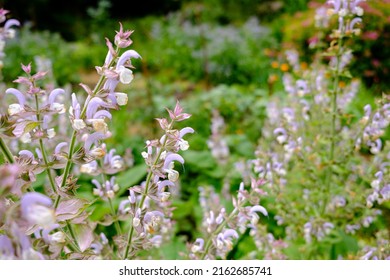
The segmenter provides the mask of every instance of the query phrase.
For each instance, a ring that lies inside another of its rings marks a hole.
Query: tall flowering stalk
[[[112,150],[107,153],[106,146],[102,141],[111,136],[107,121],[112,118],[111,110],[116,110],[127,103],[127,94],[115,90],[118,84],[129,84],[133,79],[131,58],[141,58],[135,50],[124,50],[132,44],[130,37],[133,31],[124,31],[121,24],[113,43],[106,39],[108,52],[103,66],[95,68],[101,77],[93,90],[84,84],[80,85],[88,95],[83,103],[78,102],[82,99],[74,93],[71,96],[71,105],[68,111],[68,117],[73,131],[69,141],[65,140],[66,135],[59,135],[60,142],[56,143],[57,129],[61,132],[65,130],[56,127],[57,121],[62,120],[61,116],[67,112],[63,97],[68,94],[61,88],[47,89],[42,86],[47,73],[40,71],[33,73],[31,64],[21,66],[25,75],[14,81],[19,87],[6,89],[5,93],[15,100],[8,108],[7,114],[1,116],[1,148],[8,162],[13,164],[1,168],[4,175],[4,188],[0,202],[0,215],[7,214],[3,225],[7,234],[12,235],[15,228],[28,241],[31,231],[26,231],[22,222],[17,218],[18,210],[8,206],[3,198],[11,194],[15,195],[15,204],[20,199],[22,214],[34,229],[35,238],[42,240],[56,256],[64,250],[80,254],[92,247],[94,225],[89,222],[86,208],[94,202],[81,199],[76,195],[77,179],[72,173],[72,167],[75,163],[80,166],[80,170],[90,174],[95,172],[103,176],[103,185],[93,179],[96,189],[94,193],[107,200],[111,206],[113,218],[118,234],[122,233],[111,201],[119,187],[115,182],[115,177],[106,178],[106,174],[111,175],[123,169],[123,159]],[[50,188],[44,189],[46,195],[35,192],[30,187],[36,179],[36,174],[46,172]],[[4,137],[16,139],[32,148],[19,151],[17,157],[13,155],[3,139]],[[56,244],[52,244],[49,232],[41,232],[40,227],[58,231]],[[16,21],[10,20],[2,30],[2,34],[8,32],[11,25],[17,25]],[[34,208],[23,207],[25,201],[31,205],[38,205]],[[14,254],[11,258],[25,258],[20,254]],[[8,235],[4,235],[3,241],[8,244]],[[2,18],[6,13],[1,10]],[[25,241],[21,246],[27,246]],[[100,168],[95,167],[100,163]],[[80,258],[75,254],[74,258]]]
[[[163,238],[163,233],[168,231],[171,224],[170,218],[172,214],[172,210],[169,206],[169,200],[172,190],[175,186],[175,182],[179,180],[179,173],[175,168],[175,162],[184,164],[184,159],[177,153],[181,150],[184,151],[188,149],[189,145],[187,141],[182,138],[187,134],[195,132],[192,128],[186,127],[180,130],[175,129],[175,124],[190,118],[189,114],[183,112],[183,109],[178,102],[173,110],[167,109],[169,116],[169,120],[165,118],[157,119],[164,134],[159,140],[146,141],[146,145],[147,151],[143,152],[142,155],[148,167],[148,174],[144,183],[139,186],[130,187],[129,191],[130,195],[125,203],[129,205],[127,212],[130,214],[131,219],[130,228],[123,252],[123,260],[136,255],[139,249],[154,245],[158,247],[161,243]],[[154,206],[158,210],[152,210]]]
[[[364,1],[358,0],[346,1],[337,0],[326,2],[332,7],[328,9],[327,14],[331,17],[336,16],[338,20],[338,29],[335,29],[331,35],[332,40],[329,48],[326,54],[330,56],[330,72],[332,76],[333,84],[330,90],[331,100],[331,125],[329,154],[328,158],[329,164],[326,177],[325,192],[329,193],[331,187],[333,174],[332,169],[334,162],[335,147],[337,143],[337,129],[336,127],[338,119],[337,104],[339,95],[341,91],[340,86],[340,82],[343,77],[348,77],[349,73],[346,67],[351,57],[351,50],[346,47],[344,42],[351,37],[360,34],[360,29],[358,26],[363,20],[359,17],[363,15],[363,9],[358,4]],[[326,203],[325,201],[324,206],[325,208]]]
[[[261,215],[268,216],[268,212],[264,207],[260,205],[260,198],[267,194],[261,189],[264,184],[264,180],[256,180],[252,178],[250,188],[247,190],[242,182],[236,195],[232,199],[232,203],[234,208],[229,214],[222,204],[218,195],[214,192],[213,188],[203,187],[198,188],[200,192],[199,201],[204,214],[202,226],[203,226],[204,237],[199,237],[193,243],[188,245],[190,259],[208,259],[225,258],[232,249],[236,240],[248,229],[252,232],[256,228]]]
[[[284,88],[288,94],[284,102],[272,98],[268,108],[269,120],[263,128],[264,138],[260,140],[253,164],[253,170],[259,179],[267,180],[264,188],[269,193],[263,204],[275,221],[277,230],[272,232],[282,236],[283,247],[293,247],[297,243],[300,247],[299,257],[311,259],[326,258],[345,258],[354,253],[357,258],[388,258],[390,253],[383,240],[375,240],[365,235],[365,230],[370,229],[379,238],[383,238],[386,231],[380,221],[384,214],[381,210],[389,199],[388,190],[388,157],[389,151],[382,138],[388,125],[388,101],[386,97],[379,101],[375,110],[370,104],[362,108],[363,116],[360,121],[355,122],[350,109],[350,104],[359,93],[359,80],[352,77],[348,70],[348,66],[353,57],[350,47],[353,38],[359,35],[363,12],[362,1],[328,1],[324,7],[320,7],[316,18],[318,26],[327,27],[335,22],[337,27],[331,32],[329,46],[325,51],[319,41],[315,44],[320,48],[312,64],[304,68],[299,62],[299,53],[295,51],[286,51],[286,58],[291,67],[292,71],[283,75]],[[257,238],[263,251],[256,255],[297,258],[288,250],[286,256],[278,254],[274,255],[268,246],[268,240]],[[260,232],[267,233],[259,226],[256,235]],[[349,242],[353,242],[354,246],[348,247]]]

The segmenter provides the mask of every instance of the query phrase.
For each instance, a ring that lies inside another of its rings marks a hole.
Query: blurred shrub
[[[195,19],[189,21],[183,14],[171,14],[164,22],[155,22],[150,39],[154,41],[155,51],[159,55],[149,56],[156,59],[148,61],[148,66],[155,71],[164,68],[165,74],[172,74],[178,77],[198,81],[204,79],[212,84],[235,84],[265,83],[267,77],[266,69],[270,62],[262,50],[275,46],[275,42],[270,35],[270,31],[259,23],[256,18],[250,18],[242,25],[237,26],[233,25],[218,26],[210,23],[203,23]]]
[[[385,1],[373,0],[361,4],[365,11],[363,18],[363,34],[354,41],[354,51],[355,60],[351,67],[352,76],[361,76],[367,87],[372,88],[375,93],[380,94],[389,90],[388,77],[390,69],[390,22],[389,18],[390,12],[390,1],[386,0]],[[315,28],[315,13],[320,4],[316,2],[312,1],[309,6],[309,10],[290,15],[286,14],[282,16],[280,20],[274,22],[274,31],[276,36],[279,37],[286,49],[293,47],[299,49],[302,55],[306,55],[306,61],[310,60],[310,56],[315,53],[311,47],[313,42],[316,42],[322,34],[329,34],[330,30],[328,29],[320,31],[320,35]]]
[[[78,80],[77,74],[78,66],[77,61],[74,63],[69,63],[70,56],[73,50],[58,34],[54,34],[47,31],[43,32],[32,32],[28,25],[18,30],[18,37],[8,42],[5,49],[6,55],[3,71],[4,80],[8,82],[12,81],[18,77],[21,73],[20,65],[13,62],[18,61],[26,65],[32,61],[34,65],[34,60],[36,56],[43,56],[47,59],[52,60],[53,72],[59,84],[61,85],[70,81],[77,82]]]
[[[21,74],[20,65],[13,63],[13,61],[20,61],[24,64],[32,63],[35,68],[35,60],[38,55],[42,59],[50,60],[53,68],[53,74],[56,79],[57,83],[61,86],[68,83],[77,84],[80,82],[80,71],[87,69],[93,69],[94,66],[102,64],[101,57],[105,56],[106,52],[105,48],[105,43],[102,39],[100,44],[89,44],[81,41],[73,43],[66,42],[59,34],[46,31],[34,31],[27,25],[18,30],[18,34],[16,38],[7,42],[6,49],[6,54],[4,66],[2,70],[3,77],[5,82],[11,82]]]

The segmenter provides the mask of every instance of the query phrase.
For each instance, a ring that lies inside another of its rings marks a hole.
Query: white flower
[[[133,227],[138,227],[139,226],[141,221],[140,220],[139,218],[135,217],[133,219]]]
[[[55,137],[56,133],[54,129],[55,128],[50,128],[52,129],[48,129],[47,132],[48,138],[50,139],[54,137]]]
[[[106,193],[107,197],[111,199],[114,198],[115,194],[113,190],[108,190]]]
[[[144,152],[141,153],[142,157],[145,159],[149,158],[148,157],[148,153],[144,151]]]
[[[23,110],[22,109],[21,105],[16,103],[17,104],[10,104],[8,108],[8,112],[10,116],[11,114],[11,116],[19,113]]]
[[[55,233],[50,236],[50,242],[53,243],[64,243],[66,241],[65,236],[65,234],[64,233],[59,231]]]
[[[73,128],[76,130],[80,130],[86,127],[86,126],[85,122],[81,119],[75,119],[73,122]]]
[[[338,13],[340,17],[345,17],[347,14],[347,10],[345,9],[340,9],[339,13]]]
[[[31,135],[28,133],[26,133],[22,135],[20,139],[22,143],[31,143]]]
[[[176,182],[178,180],[179,176],[179,172],[175,170],[171,169],[167,169],[169,170],[166,170],[168,174],[168,180],[172,182]]]
[[[97,167],[91,164],[83,164],[82,166],[81,164],[80,171],[81,173],[92,174],[96,172],[97,171]]]
[[[124,165],[123,160],[118,158],[119,159],[115,159],[112,163],[112,167],[115,169],[121,169],[123,166]]]
[[[104,157],[104,156],[106,153],[104,149],[100,148],[95,148],[89,152],[90,155],[96,158],[100,158]]]
[[[363,16],[364,12],[363,8],[359,7],[355,7],[355,12],[357,16]]]
[[[47,207],[39,204],[35,204],[30,207],[26,218],[33,224],[35,224],[41,226],[45,228],[51,226],[55,221],[55,215],[53,209]]]
[[[56,102],[52,104],[52,108],[58,112],[60,114],[62,114],[66,112],[65,107],[63,104],[57,103]]]
[[[188,150],[189,146],[189,145],[188,141],[181,139],[179,142],[180,151],[181,150],[183,151]]]
[[[118,105],[123,106],[127,104],[128,102],[128,98],[127,94],[119,92],[114,93],[115,96],[118,104]]]
[[[120,188],[118,184],[115,184],[113,187],[113,191],[115,192],[119,191]]]
[[[119,72],[119,79],[122,84],[130,84],[134,77],[133,72],[129,69],[123,66],[120,66],[118,70]]]
[[[100,132],[104,134],[108,131],[108,127],[104,119],[92,119],[88,120],[92,123],[92,127],[93,127],[95,131]]]

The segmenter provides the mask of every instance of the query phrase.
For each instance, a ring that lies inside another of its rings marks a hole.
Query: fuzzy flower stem
[[[234,217],[238,211],[238,207],[236,207],[231,213],[228,217],[228,218],[223,221],[213,233],[212,232],[208,239],[205,246],[204,251],[202,254],[200,259],[203,260],[204,260],[207,255],[210,248],[211,247],[213,238],[221,232],[229,221],[234,218]]]
[[[148,173],[145,186],[145,190],[139,202],[138,207],[140,209],[142,209],[144,203],[147,196],[150,184],[153,174],[152,168]],[[134,232],[134,228],[132,225],[128,235],[127,243],[123,257],[123,259],[127,259],[130,249]],[[160,158],[168,139],[167,135],[164,140],[163,144],[153,164],[154,167],[158,162]],[[174,121],[172,121],[169,126],[167,130],[169,130],[172,128],[173,124]]]
[[[70,172],[72,165],[72,159],[76,143],[76,137],[77,133],[75,129],[72,134],[69,149],[67,162],[62,176],[61,188],[63,188],[66,184],[66,180]],[[99,80],[94,89],[92,95],[89,95],[86,100],[84,104],[83,109],[80,115],[80,119],[81,119],[85,116],[89,101],[97,94],[104,84],[106,78],[103,74],[102,76],[100,76]],[[110,67],[114,64],[116,57],[113,57],[110,62],[108,66],[109,67]]]
[[[1,137],[0,140],[0,148],[5,157],[7,161],[11,164],[15,163],[14,157],[13,156],[10,150],[7,145]]]

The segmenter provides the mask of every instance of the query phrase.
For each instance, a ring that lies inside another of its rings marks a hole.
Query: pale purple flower
[[[52,207],[52,200],[48,197],[42,194],[34,192],[35,193],[28,193],[24,194],[21,200],[21,208],[22,216],[32,225],[38,225],[44,228],[48,228],[52,226],[55,222],[55,215],[54,210]]]
[[[193,244],[191,248],[191,252],[193,253],[197,253],[202,251],[203,249],[204,244],[204,240],[201,238],[197,238]]]
[[[157,232],[163,221],[164,215],[162,212],[158,211],[150,211],[146,213],[143,220],[143,224],[144,230],[148,233],[153,234],[156,232]]]
[[[239,235],[238,234],[235,230],[231,229],[227,229],[223,232],[219,233],[215,241],[215,245],[218,250],[225,252],[231,250],[233,246],[233,239],[238,239]]]
[[[284,128],[278,127],[280,128],[276,128],[273,133],[276,137],[276,139],[279,144],[283,144],[286,143],[286,142],[288,138],[287,132]]]
[[[3,260],[9,259],[10,260],[15,258],[15,251],[11,241],[8,236],[4,235],[0,235],[0,259]]]
[[[124,31],[123,28],[122,24],[120,22],[120,28],[119,32],[116,32],[115,40],[114,41],[116,46],[117,46],[120,48],[126,48],[132,44],[132,40],[129,38],[133,31]]]
[[[92,182],[95,186],[94,190],[93,188],[93,193],[98,196],[99,196],[104,199],[110,198],[108,199],[110,199],[114,198],[115,194],[119,189],[119,187],[115,182],[115,178],[114,176],[109,180],[107,180],[102,184],[98,181],[95,179],[92,180]]]

